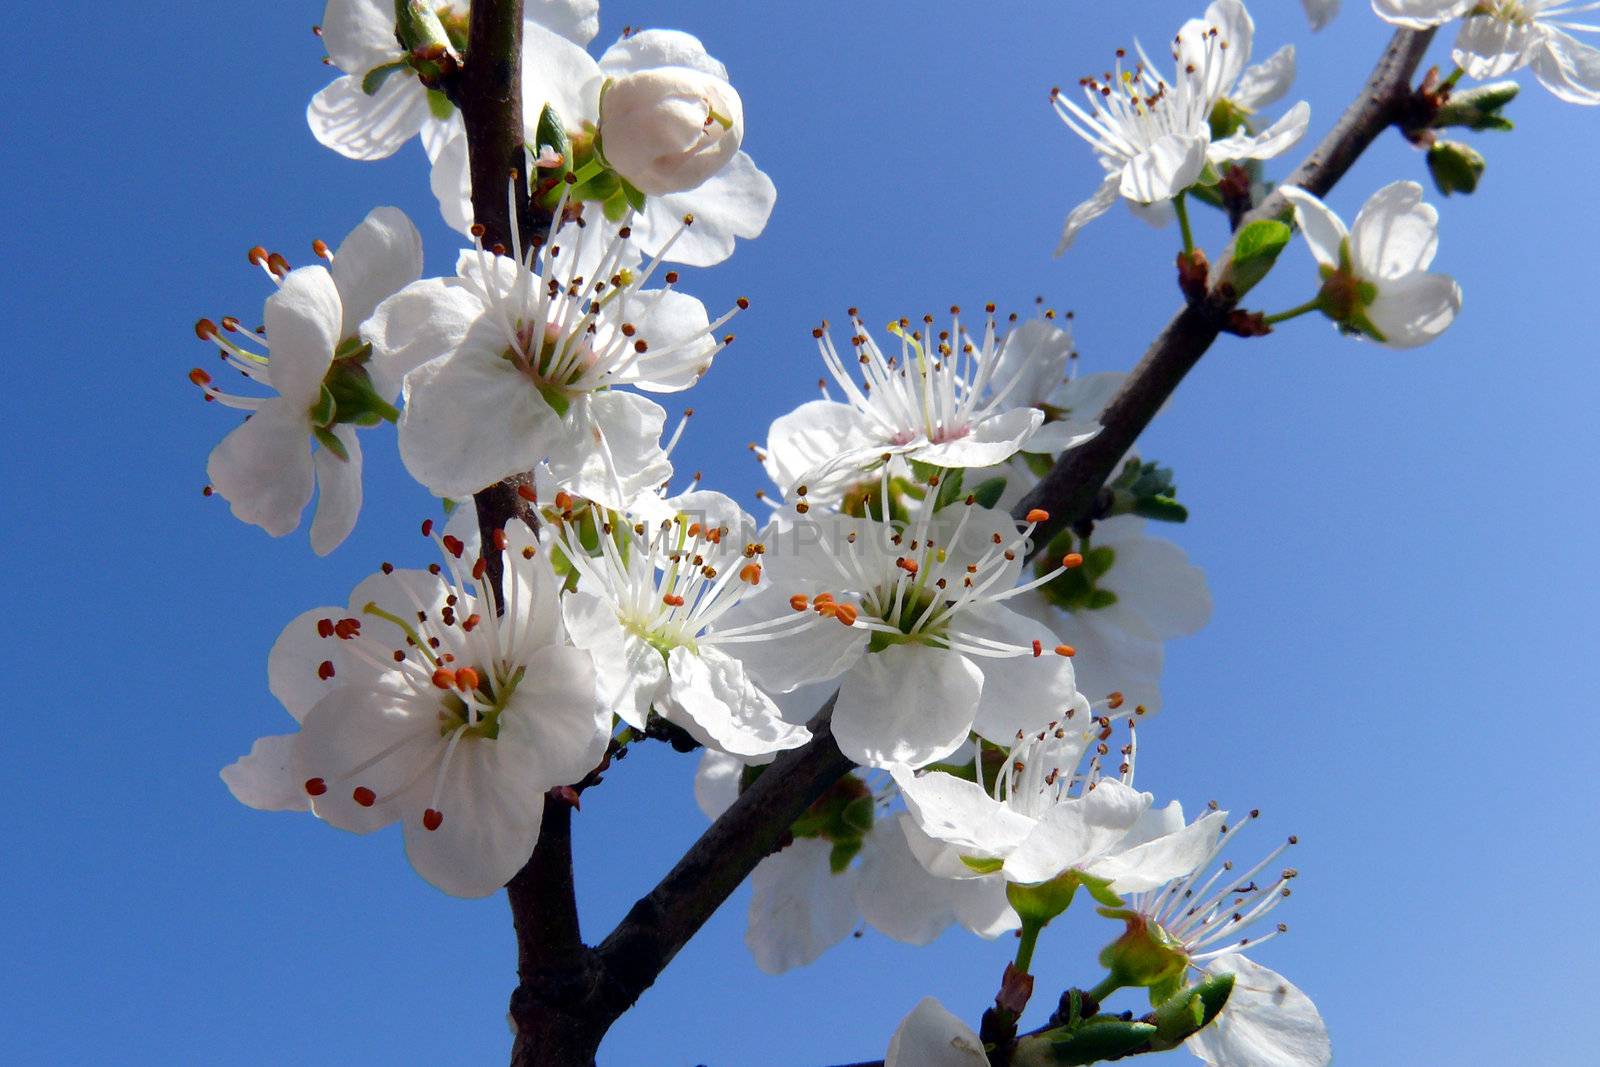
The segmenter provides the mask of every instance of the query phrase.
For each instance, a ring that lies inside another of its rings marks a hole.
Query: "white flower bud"
[[[743,132],[742,101],[734,88],[721,78],[686,67],[661,67],[619,76],[609,83],[602,97],[599,128],[607,164],[646,195],[663,195],[695,188],[722,169],[739,150]]]

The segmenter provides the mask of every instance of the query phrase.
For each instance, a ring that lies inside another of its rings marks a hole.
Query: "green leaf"
[[[1179,523],[1186,522],[1188,517],[1187,508],[1172,498],[1164,496],[1151,496],[1138,499],[1134,504],[1132,513],[1156,521]]]
[[[546,103],[541,112],[536,128],[534,148],[537,154],[547,147],[562,155],[564,167],[571,163],[572,146],[562,119],[550,104]]]
[[[1224,273],[1224,280],[1232,286],[1237,296],[1241,297],[1256,285],[1270,272],[1284,248],[1289,244],[1292,234],[1291,228],[1283,222],[1268,219],[1255,221],[1242,228],[1235,239],[1232,257]]]
[[[1098,1016],[1064,1035],[1057,1031],[1049,1039],[1049,1058],[1042,1061],[1067,1067],[1078,1067],[1125,1055],[1141,1047],[1156,1033],[1156,1026],[1142,1021],[1123,1020],[1108,1016]]]

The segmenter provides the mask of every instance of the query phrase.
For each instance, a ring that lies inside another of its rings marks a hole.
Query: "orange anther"
[[[481,617],[478,613],[473,613],[463,620],[461,625],[463,630],[469,633],[479,625],[481,621]]]
[[[762,573],[761,565],[752,562],[745,565],[739,570],[739,578],[746,583],[753,585],[759,584]]]
[[[572,505],[572,497],[564,490],[558,491],[555,497],[555,505],[558,510],[565,511],[570,509]]]
[[[1060,656],[1067,657],[1072,657],[1076,655],[1076,650],[1072,645],[1060,644],[1055,647],[1055,653]]]
[[[455,687],[464,693],[478,688],[480,681],[479,675],[473,667],[464,667],[456,670]]]
[[[859,616],[857,610],[854,606],[847,604],[837,605],[835,616],[839,622],[846,626],[852,626]]]
[[[531,503],[537,503],[537,496],[536,492],[532,486],[525,484],[518,484],[516,491],[518,496],[524,500]]]
[[[1031,510],[1026,514],[1025,521],[1031,524],[1037,524],[1047,522],[1050,516],[1048,511],[1036,508]]]
[[[456,677],[456,672],[447,668],[441,668],[434,670],[431,680],[434,686],[441,689],[448,689],[453,687]]]
[[[896,566],[903,570],[909,574],[914,575],[918,573],[918,564],[913,560],[902,557],[896,561]]]
[[[1114,710],[1120,708],[1124,702],[1124,695],[1119,691],[1115,691],[1108,695],[1108,706]]]
[[[1062,559],[1062,566],[1068,569],[1076,568],[1082,565],[1084,561],[1082,555],[1074,552],[1066,554]]]
[[[215,324],[207,318],[200,318],[195,325],[195,332],[198,338],[202,340],[211,340],[217,335],[217,328]]]
[[[674,594],[665,594],[662,599],[665,604],[672,607],[682,607],[685,603],[684,597]]]
[[[802,612],[806,610],[808,606],[808,601],[806,596],[802,594],[794,594],[789,599],[789,603],[792,609],[797,612]]]

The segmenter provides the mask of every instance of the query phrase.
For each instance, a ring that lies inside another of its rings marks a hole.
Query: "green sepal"
[[[1209,118],[1209,124],[1213,141],[1220,141],[1243,129],[1247,129],[1251,112],[1226,98],[1221,98],[1213,105]]]
[[[614,223],[620,221],[627,213],[630,206],[627,198],[619,188],[616,192],[606,198],[602,204],[602,210],[607,220]]]
[[[986,508],[995,508],[1005,490],[1007,482],[1003,476],[997,476],[985,480],[972,488],[970,494],[973,498],[975,503]]]
[[[1143,1021],[1119,1019],[1111,1016],[1098,1016],[1069,1031],[1046,1031],[1049,1048],[1046,1058],[1028,1058],[1027,1063],[1053,1064],[1062,1067],[1078,1067],[1126,1055],[1146,1044],[1157,1031],[1157,1026]]]
[[[363,365],[364,355],[337,359],[325,379],[324,386],[337,402],[337,422],[371,427],[382,421],[396,422],[400,412],[384,397],[376,392]],[[370,346],[364,346],[365,351],[370,351]]]
[[[321,428],[333,425],[337,419],[338,411],[338,405],[334,394],[325,383],[321,388],[318,400],[310,409],[310,420],[313,426]]]
[[[1458,192],[1469,194],[1474,193],[1486,168],[1486,161],[1483,155],[1466,144],[1447,140],[1439,140],[1429,149],[1426,157],[1428,169],[1436,187],[1442,195],[1448,196]]]
[[[1186,522],[1188,517],[1187,507],[1169,497],[1159,496],[1152,496],[1138,499],[1132,509],[1133,514],[1156,521],[1178,523]]]
[[[995,873],[1003,869],[1004,860],[996,857],[979,857],[962,854],[958,857],[964,865],[976,873],[984,875]]]
[[[436,120],[447,121],[453,116],[455,109],[446,94],[436,89],[428,88],[427,93],[427,102],[430,113]]]
[[[619,178],[622,193],[629,205],[637,212],[644,212],[646,205],[646,195],[624,178]]]
[[[1026,926],[1031,925],[1044,926],[1067,910],[1083,880],[1078,872],[1069,870],[1047,881],[1033,884],[1007,882],[1006,893],[1008,901]]]
[[[403,59],[380,65],[369,70],[362,78],[361,87],[364,94],[371,96],[378,92],[389,77],[402,70],[410,70],[410,63]]]
[[[829,859],[830,871],[834,874],[839,874],[846,870],[853,859],[859,852],[864,844],[861,837],[834,842],[830,851]]]
[[[840,819],[844,825],[863,833],[870,831],[875,823],[875,799],[870,795],[856,798],[845,805]]]
[[[455,48],[435,7],[424,0],[395,0],[395,33],[401,44],[409,52],[438,46],[454,57]]]
[[[1189,964],[1187,953],[1159,927],[1137,913],[1122,908],[1107,906],[1096,910],[1108,918],[1121,919],[1125,924],[1124,932],[1100,952],[1099,961],[1110,973],[1118,987],[1157,988],[1181,978]]]
[[[1200,174],[1197,178],[1195,184],[1199,186],[1216,186],[1221,180],[1221,175],[1211,161],[1207,160]]]
[[[1435,129],[1458,126],[1477,131],[1490,130],[1510,130],[1514,125],[1499,112],[1519,94],[1520,88],[1515,81],[1504,81],[1453,92],[1435,115],[1431,124]]]
[[[958,501],[962,498],[961,492],[964,474],[964,468],[952,468],[944,471],[940,476],[940,480],[934,504],[934,510],[937,511]]]
[[[348,462],[350,458],[344,444],[334,433],[323,427],[318,426],[313,428],[313,435],[320,445],[343,461]]]
[[[571,405],[571,398],[563,391],[548,384],[537,386],[537,390],[552,410],[559,416],[564,417]]]
[[[548,148],[561,155],[564,167],[569,166],[572,158],[572,145],[564,124],[559,115],[550,104],[546,103],[541,111],[536,129],[534,146],[536,154],[542,154],[543,149]]]
[[[1292,229],[1283,222],[1267,219],[1252,222],[1241,229],[1235,239],[1232,256],[1223,274],[1224,281],[1232,287],[1237,297],[1245,295],[1270,272],[1284,248],[1289,244],[1292,236]]]
[[[1160,1003],[1148,1018],[1156,1026],[1157,1032],[1151,1039],[1148,1051],[1156,1052],[1174,1049],[1215,1020],[1225,1006],[1234,986],[1234,976],[1230,974],[1217,974],[1208,976],[1194,987],[1180,988]]]

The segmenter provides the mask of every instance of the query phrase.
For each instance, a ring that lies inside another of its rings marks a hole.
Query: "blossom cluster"
[[[420,570],[385,563],[343,601],[297,615],[270,650],[269,686],[298,729],[261,739],[222,776],[239,801],[261,810],[302,811],[357,834],[399,822],[415,870],[446,893],[482,897],[507,883],[533,852],[548,803],[573,803],[616,753],[652,737],[704,749],[694,791],[707,817],[717,818],[779,756],[826,730],[855,768],[826,792],[754,872],[747,941],[759,966],[774,973],[811,962],[863,922],[898,940],[924,945],[953,924],[989,940],[1018,931],[1023,970],[1038,934],[1083,888],[1124,931],[1103,953],[1107,989],[1144,988],[1157,1007],[1219,975],[1231,982],[1222,1013],[1178,1036],[1210,1064],[1324,1064],[1332,1053],[1316,1006],[1286,979],[1243,955],[1285,928],[1262,925],[1296,877],[1274,851],[1243,875],[1219,854],[1244,824],[1212,805],[1196,817],[1135,787],[1136,733],[1160,708],[1165,643],[1204,627],[1212,607],[1203,573],[1152,524],[1183,519],[1169,471],[1128,451],[1090,513],[1064,526],[1028,500],[1059,459],[1097,440],[1126,375],[1082,372],[1067,316],[963,312],[895,318],[876,330],[857,309],[812,331],[823,370],[822,396],[777,417],[757,455],[772,485],[762,517],[700,484],[673,492],[675,429],[654,396],[686,392],[711,370],[746,299],[715,315],[685,289],[678,267],[715,267],[765,228],[775,188],[743,149],[745,107],[725,68],[689,33],[654,29],[628,33],[594,58],[595,0],[529,0],[522,29],[523,156],[503,193],[546,223],[496,239],[475,216],[467,134],[450,89],[466,55],[469,12],[449,1],[330,0],[320,32],[337,76],[306,109],[316,140],[353,160],[383,159],[419,138],[444,222],[462,236],[450,274],[424,277],[421,235],[401,210],[380,206],[308,267],[258,247],[248,257],[274,284],[257,329],[230,315],[195,328],[261,395],[224,392],[204,369],[189,375],[207,399],[248,413],[211,453],[207,477],[238,518],[279,537],[296,529],[315,495],[311,548],[326,555],[350,535],[362,507],[361,431],[393,423],[403,466],[452,516],[421,524],[438,558]],[[1120,199],[1148,222],[1181,224],[1185,257],[1194,255],[1189,206],[1265,195],[1264,166],[1300,143],[1312,120],[1305,101],[1262,118],[1293,86],[1296,56],[1288,45],[1252,65],[1255,25],[1242,0],[1215,0],[1170,39],[1170,60],[1118,51],[1114,69],[1050,94],[1055,114],[1091,147],[1101,184],[1067,219],[1060,251]],[[1403,349],[1438,338],[1462,308],[1456,281],[1433,271],[1439,216],[1413,181],[1377,190],[1349,227],[1309,189],[1282,184],[1281,250],[1294,223],[1318,267],[1313,298],[1261,327],[1319,310],[1344,332]],[[1600,103],[1600,55],[1570,36],[1572,3],[1372,0],[1382,18],[1412,28],[1463,20],[1454,55],[1465,77],[1492,78],[1524,66],[1562,99]],[[895,1033],[888,1063],[987,1063],[978,1035],[928,1000]],[[481,529],[469,498],[496,486],[514,488],[523,516]],[[1339,4],[1306,0],[1319,29]]]

